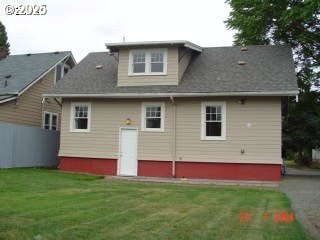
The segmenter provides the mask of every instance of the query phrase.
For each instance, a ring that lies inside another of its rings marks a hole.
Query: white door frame
[[[119,129],[119,133],[118,156],[117,171],[117,175],[120,175],[120,169],[121,153],[121,142],[122,138],[121,140],[122,134],[121,136],[122,130],[135,130],[137,132],[136,147],[137,156],[136,163],[137,161],[137,166],[135,170],[135,176],[137,176],[138,168],[138,128],[134,127],[120,127]]]

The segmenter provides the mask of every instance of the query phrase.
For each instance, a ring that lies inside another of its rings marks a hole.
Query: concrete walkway
[[[277,187],[279,186],[279,182],[275,182],[269,181],[271,182],[261,181],[244,181],[236,180],[238,181],[232,180],[221,180],[201,179],[197,179],[175,178],[170,178],[148,177],[138,177],[116,176],[106,176],[105,179],[108,180],[120,180],[124,181],[145,182],[161,183],[176,184],[197,185],[215,185],[236,186],[242,186],[263,187]]]

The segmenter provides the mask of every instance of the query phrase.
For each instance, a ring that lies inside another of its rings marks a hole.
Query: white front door
[[[120,131],[120,143],[119,150],[120,148],[119,157],[119,175],[130,176],[136,176],[137,174],[137,138],[138,134],[137,129],[127,128],[121,128]]]

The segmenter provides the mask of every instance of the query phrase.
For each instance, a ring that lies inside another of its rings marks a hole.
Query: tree
[[[1,22],[0,20],[0,49],[6,50],[9,55],[10,51],[10,45],[8,41],[7,34],[5,27]]]
[[[289,102],[288,107],[288,113],[287,117],[283,120],[283,146],[285,150],[289,150],[298,154],[298,160],[300,164],[305,165],[309,165],[311,158],[311,153],[313,148],[319,148],[320,146],[320,96],[319,92],[312,91],[299,95],[304,99],[300,99],[297,103],[294,101]]]
[[[290,98],[288,109],[288,116],[284,123],[284,147],[298,152],[300,161],[305,161],[312,148],[319,147],[320,134],[316,125],[319,124],[319,95],[316,90],[320,85],[320,0],[227,0],[232,9],[228,18],[225,22],[228,28],[237,30],[234,41],[234,45],[267,44],[287,44],[291,46],[293,53],[296,69],[298,81],[298,86],[300,90],[298,104]]]

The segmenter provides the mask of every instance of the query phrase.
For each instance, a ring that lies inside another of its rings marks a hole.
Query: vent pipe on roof
[[[241,51],[248,51],[248,48],[246,46],[242,46],[241,49]]]
[[[244,61],[238,61],[238,65],[246,65],[246,62]]]

